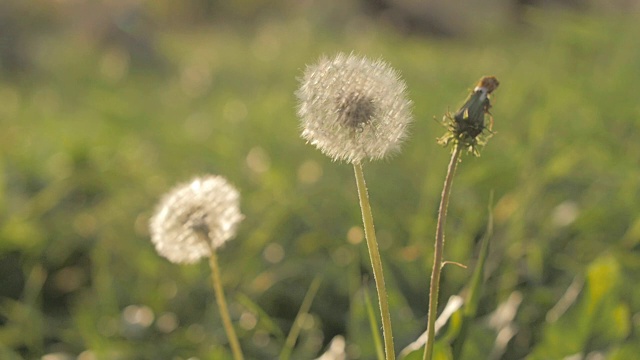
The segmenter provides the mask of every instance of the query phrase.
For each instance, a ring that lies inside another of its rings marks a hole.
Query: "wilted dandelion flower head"
[[[204,257],[211,256],[211,251],[221,246],[228,240],[235,236],[237,226],[243,217],[239,209],[239,192],[222,177],[210,175],[195,178],[191,182],[181,184],[172,189],[163,197],[150,221],[151,240],[160,255],[175,263],[193,263]]]
[[[399,150],[401,144],[406,136],[407,128],[412,120],[411,109],[411,102],[406,95],[406,85],[395,70],[381,60],[373,61],[364,57],[340,53],[333,59],[322,57],[318,63],[307,67],[296,95],[299,101],[298,114],[301,120],[302,137],[332,159],[354,163],[360,163],[364,159],[377,160]]]

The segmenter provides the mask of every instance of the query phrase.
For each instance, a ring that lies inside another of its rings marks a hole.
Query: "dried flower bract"
[[[484,145],[491,135],[491,129],[493,124],[493,120],[489,111],[491,107],[490,98],[490,94],[499,86],[499,82],[494,76],[484,76],[478,83],[459,110],[453,114],[447,113],[442,121],[449,131],[437,141],[445,146],[451,143],[466,149],[477,156],[479,155],[478,146]],[[490,115],[490,123],[488,128],[485,123],[485,115]],[[485,130],[489,133],[485,136]]]
[[[235,236],[237,226],[243,217],[239,209],[239,192],[222,177],[210,175],[196,178],[190,182],[178,185],[167,193],[162,199],[150,221],[151,239],[158,253],[172,262],[177,263],[193,263],[204,257],[210,256],[212,250],[221,246],[228,240]]]
[[[323,58],[317,63],[307,67],[296,95],[299,101],[298,114],[301,120],[302,137],[334,160],[360,164],[364,159],[373,160],[380,159],[398,150],[406,135],[408,125],[412,121],[411,102],[406,95],[406,84],[400,78],[397,72],[381,60],[373,61],[366,58],[340,53],[334,59]]]

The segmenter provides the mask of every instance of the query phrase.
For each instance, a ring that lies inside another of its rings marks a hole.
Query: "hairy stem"
[[[354,162],[354,169],[363,220],[365,235],[373,271],[374,279],[376,287],[381,315],[385,351],[387,360],[395,360],[395,354],[388,302],[383,273],[382,265],[374,228],[373,218],[369,201],[367,189],[361,164]]]
[[[433,265],[429,294],[429,303],[427,333],[427,337],[423,360],[432,360],[435,335],[435,324],[437,316],[437,312],[439,289],[441,272],[443,264],[444,234],[444,230],[446,222],[447,210],[454,176],[461,152],[460,146],[456,145],[453,151],[447,172],[441,197],[437,221],[436,234]]]
[[[233,355],[234,360],[242,360],[244,359],[241,348],[230,317],[223,289],[220,278],[220,273],[218,265],[216,251],[212,247],[209,262],[212,273],[211,272],[212,285],[213,285],[217,303],[223,323],[230,345]]]

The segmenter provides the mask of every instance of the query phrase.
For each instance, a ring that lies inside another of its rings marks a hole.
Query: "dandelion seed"
[[[239,209],[239,192],[222,177],[209,175],[202,177],[197,177],[190,182],[178,185],[167,193],[162,199],[150,221],[150,227],[151,239],[158,253],[172,262],[177,263],[193,263],[204,257],[209,257],[212,251],[220,247],[227,241],[235,236],[237,226],[243,217]]]
[[[335,161],[345,161],[349,163],[360,163],[365,159],[376,160],[398,151],[402,142],[406,136],[407,128],[412,121],[411,102],[406,95],[406,85],[395,70],[381,60],[374,61],[364,58],[340,53],[334,59],[321,58],[319,62],[307,67],[296,95],[299,101],[298,114],[301,120],[302,137]]]

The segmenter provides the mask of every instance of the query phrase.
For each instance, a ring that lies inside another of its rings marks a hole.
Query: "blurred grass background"
[[[426,325],[427,297],[436,213],[449,152],[434,142],[445,131],[435,119],[459,105],[480,75],[495,75],[502,81],[494,100],[495,134],[479,158],[465,157],[456,177],[450,206],[445,258],[472,266],[486,224],[489,195],[493,189],[495,226],[478,317],[472,324],[463,359],[633,359],[640,353],[640,144],[639,140],[640,47],[637,3],[585,2],[530,5],[493,1],[485,5],[405,2],[237,1],[194,0],[181,2],[8,0],[0,5],[0,351],[1,359],[229,359],[205,264],[178,267],[157,256],[148,238],[147,221],[159,197],[173,185],[205,172],[224,175],[241,190],[244,220],[238,236],[220,254],[224,283],[245,352],[250,359],[276,359],[307,289],[317,275],[324,277],[292,358],[317,358],[336,334],[346,336],[348,359],[373,359],[373,341],[368,327],[363,291],[373,291],[352,169],[332,162],[300,139],[294,92],[305,65],[342,50],[385,59],[404,76],[415,107],[415,123],[403,151],[394,158],[364,166],[388,283],[397,351],[419,337]],[[471,272],[451,265],[444,272],[440,302],[463,291]]]

